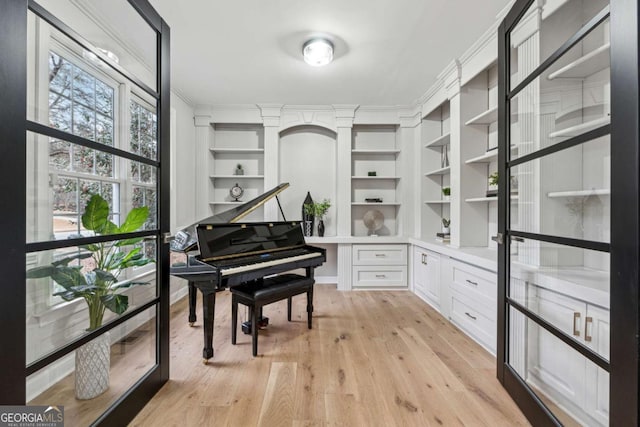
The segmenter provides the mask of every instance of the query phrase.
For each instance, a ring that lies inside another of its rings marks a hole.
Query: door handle
[[[585,338],[584,338],[586,342],[590,342],[592,341],[592,337],[593,336],[589,335],[588,328],[589,324],[592,324],[593,320],[593,318],[589,316],[587,316],[585,320]]]
[[[580,337],[579,322],[581,316],[580,312],[574,312],[573,319],[573,335]]]

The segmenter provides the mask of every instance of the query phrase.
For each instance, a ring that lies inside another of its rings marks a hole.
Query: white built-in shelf
[[[576,197],[599,196],[610,195],[610,189],[593,189],[589,190],[564,191],[556,192],[550,192],[546,195],[550,198]]]
[[[235,179],[239,180],[246,179],[263,179],[265,175],[214,175],[209,178],[216,179]]]
[[[216,154],[260,154],[264,153],[264,148],[211,148],[210,151]]]
[[[604,116],[607,109],[608,105],[604,103],[599,103],[597,104],[583,106],[581,105],[571,107],[561,111],[557,112],[555,118],[556,123],[561,122],[567,119],[572,119],[578,117],[584,117],[585,115],[598,116]]]
[[[489,125],[497,121],[498,112],[497,106],[487,110],[467,121],[464,125]]]
[[[610,44],[608,43],[590,52],[549,75],[547,78],[551,80],[558,78],[585,78],[610,66]]]
[[[610,123],[610,116],[606,116],[577,125],[553,132],[549,134],[549,138],[574,137],[595,129]]]
[[[352,206],[400,206],[400,203],[394,202],[379,202],[381,203],[375,202],[352,202]]]
[[[246,201],[244,200],[243,200],[236,201],[231,201],[213,202],[208,203],[211,205],[240,205],[244,203]]]
[[[450,173],[450,166],[448,166],[443,168],[442,168],[426,173],[425,172],[425,176],[432,176],[445,175]]]
[[[449,200],[428,200],[423,203],[427,204],[449,204],[452,202]]]
[[[352,154],[374,155],[388,155],[399,154],[401,150],[395,149],[374,150],[372,149],[352,149]]]
[[[353,181],[354,180],[400,180],[400,177],[394,176],[352,176]]]
[[[493,197],[482,197],[465,199],[465,202],[473,203],[488,202],[493,202],[498,200],[498,199],[497,195]],[[512,200],[516,200],[518,199],[518,195],[514,194],[515,195],[511,195],[510,199]]]
[[[481,163],[490,163],[498,158],[498,150],[497,148],[488,151],[480,156],[470,159],[465,161],[466,164]],[[512,152],[517,150],[517,146],[512,144],[511,149]]]
[[[443,146],[449,144],[450,140],[450,133],[447,133],[443,135],[436,138],[425,144],[425,148],[438,147]]]

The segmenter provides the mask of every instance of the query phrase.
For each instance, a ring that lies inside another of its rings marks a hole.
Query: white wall
[[[173,141],[171,161],[175,168],[174,181],[176,186],[172,185],[171,202],[176,217],[171,221],[177,229],[181,229],[201,219],[195,217],[195,208],[196,199],[194,182],[196,178],[195,171],[195,139],[194,110],[182,98],[171,92],[171,105],[175,112],[175,134],[175,142]]]

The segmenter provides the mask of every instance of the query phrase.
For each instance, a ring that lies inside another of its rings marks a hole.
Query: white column
[[[195,167],[194,178],[194,213],[197,220],[206,218],[212,214],[209,205],[213,191],[213,183],[210,177],[209,165],[211,158],[209,149],[213,143],[213,136],[211,120],[211,116],[207,114],[196,114],[194,118],[195,130],[195,142],[196,146],[194,152],[195,157],[194,160]]]
[[[421,180],[416,181],[413,177],[417,176],[421,177],[420,170],[421,149],[420,138],[421,110],[412,110],[399,111],[400,125],[397,146],[400,151],[396,162],[397,175],[401,177],[398,187],[398,200],[402,201],[399,221],[398,234],[405,236],[418,236],[420,221],[419,222],[422,201],[420,197],[415,196],[421,194]]]
[[[337,129],[336,172],[336,202],[335,202],[337,218],[337,236],[351,236],[351,162],[352,130],[355,112],[358,106],[354,105],[334,105],[336,116]]]
[[[262,104],[257,106],[261,109],[261,114],[263,119],[264,133],[264,187],[263,191],[265,192],[279,185],[279,131],[281,122],[280,118],[282,109],[282,104]],[[279,210],[276,201],[270,201],[265,204],[264,211],[264,221],[277,221],[279,217]]]

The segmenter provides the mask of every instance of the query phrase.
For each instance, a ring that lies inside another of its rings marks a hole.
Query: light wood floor
[[[270,324],[259,336],[259,358],[251,357],[250,336],[239,333],[237,346],[230,345],[230,300],[228,292],[218,293],[214,341],[215,355],[208,365],[201,364],[202,331],[200,322],[190,329],[187,324],[186,302],[182,301],[172,308],[171,335],[171,379],[133,420],[133,426],[308,426],[315,425],[376,426],[438,426],[442,425],[501,426],[529,425],[495,378],[495,359],[410,292],[337,292],[335,285],[315,285],[313,330],[306,329],[305,296],[294,297],[293,322],[286,322],[286,301],[265,307]]]

